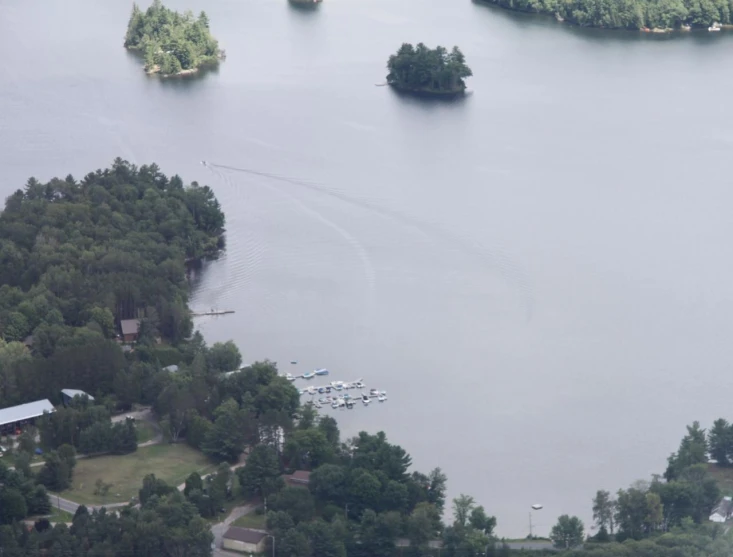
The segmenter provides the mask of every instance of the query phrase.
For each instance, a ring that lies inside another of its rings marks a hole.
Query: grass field
[[[254,511],[241,517],[232,523],[234,524],[232,525],[247,528],[252,528],[261,530],[266,529],[266,518],[264,514],[258,514]]]
[[[214,471],[216,467],[205,455],[184,444],[160,444],[142,448],[131,454],[119,456],[106,456],[78,460],[74,471],[72,487],[61,494],[65,498],[79,503],[96,505],[128,502],[133,496],[137,497],[144,476],[151,473],[173,486],[181,485],[192,471],[199,471],[202,475]],[[96,479],[113,485],[106,496],[94,495]]]
[[[156,432],[152,425],[148,422],[143,420],[139,420],[135,423],[137,442],[140,444],[149,441],[154,438]]]
[[[66,511],[61,510],[55,507],[52,507],[52,510],[49,518],[48,518],[50,522],[68,522],[68,523],[72,522],[74,515]]]
[[[715,464],[708,464],[708,469],[711,475],[717,482],[722,494],[728,496],[733,495],[733,467],[720,467]]]

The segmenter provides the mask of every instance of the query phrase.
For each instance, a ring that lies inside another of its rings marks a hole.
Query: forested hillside
[[[678,28],[683,25],[707,27],[716,22],[725,24],[730,23],[733,3],[729,0],[482,0],[507,8],[520,11],[534,12],[559,16],[570,22],[583,26],[624,29],[659,28]]]
[[[176,345],[191,334],[192,325],[187,303],[188,291],[185,274],[185,260],[213,254],[221,247],[224,216],[210,188],[194,183],[186,187],[178,176],[167,178],[155,164],[138,168],[118,158],[110,169],[95,171],[79,181],[70,176],[43,184],[31,178],[24,188],[9,196],[0,220],[0,407],[58,394],[52,390],[72,385],[92,393],[111,393],[117,373],[128,365],[115,339],[119,319],[142,317],[141,344],[152,343],[158,336]]]

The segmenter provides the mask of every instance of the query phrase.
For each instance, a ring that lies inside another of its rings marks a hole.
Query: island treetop
[[[125,48],[143,53],[145,60],[145,68],[148,73],[159,73],[165,76],[179,75],[193,73],[206,64],[215,64],[224,57],[224,52],[219,49],[218,41],[210,34],[208,16],[202,10],[197,18],[190,10],[181,14],[165,7],[160,0],[153,0],[151,6],[144,12],[134,3],[124,42]]]
[[[464,55],[456,45],[449,53],[444,47],[438,46],[434,49],[430,49],[424,43],[419,43],[415,46],[404,42],[395,55],[390,56],[387,66],[389,72],[387,76],[388,84],[399,90],[420,94],[435,95],[453,95],[463,93],[466,88],[464,79],[473,75],[471,69],[466,65]]]

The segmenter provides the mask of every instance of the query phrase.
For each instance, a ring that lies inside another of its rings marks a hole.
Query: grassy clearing
[[[206,456],[185,444],[160,444],[142,448],[131,454],[119,456],[106,456],[78,460],[74,473],[73,483],[70,489],[62,493],[62,496],[78,503],[95,505],[128,502],[132,497],[137,495],[145,475],[152,473],[172,486],[179,486],[192,471],[199,471],[202,475],[214,471],[216,467]],[[95,495],[95,484],[98,479],[113,485],[106,496]]]
[[[140,444],[149,441],[155,437],[156,432],[153,426],[149,422],[142,420],[138,420],[135,424],[137,442]]]
[[[266,518],[264,514],[259,514],[254,511],[252,511],[233,522],[233,525],[246,528],[250,528],[263,530],[266,529]]]
[[[51,522],[64,522],[71,523],[73,519],[73,514],[55,507],[52,507],[51,513],[48,519]]]
[[[714,464],[709,464],[708,469],[712,477],[716,480],[723,495],[733,495],[733,467],[721,467]]]

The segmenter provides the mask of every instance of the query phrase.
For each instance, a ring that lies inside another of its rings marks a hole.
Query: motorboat
[[[285,377],[287,380],[292,382],[293,381],[296,379],[292,374],[288,373],[285,376]]]
[[[370,399],[368,395],[362,393],[362,397],[361,395],[362,401],[366,404],[368,404],[370,401]]]
[[[378,401],[381,402],[383,402],[387,400],[387,396],[384,394],[380,394],[378,397]]]
[[[317,394],[315,393],[317,392],[315,387],[313,386],[312,386],[307,389],[308,394],[313,395]]]
[[[333,387],[336,391],[342,391],[343,389],[343,385],[339,384],[338,384]]]
[[[331,404],[331,406],[333,409],[337,409],[339,406],[339,401],[337,400],[333,400]]]
[[[354,403],[350,401],[346,403],[346,408],[350,410],[354,408]]]
[[[305,379],[312,379],[314,376],[315,378],[315,372],[307,372],[302,375],[302,377]]]
[[[314,371],[315,375],[321,376],[330,374],[329,373],[328,369],[322,368]]]
[[[296,360],[292,360],[289,362],[293,365],[295,365],[299,362]]]
[[[711,32],[718,32],[722,29],[716,24],[711,25],[713,26],[708,27],[708,31]]]
[[[327,393],[331,393],[332,387],[330,386],[326,386],[325,388],[325,392]]]
[[[351,398],[351,395],[348,393],[346,393],[342,395],[345,400],[347,400]]]
[[[355,388],[362,389],[365,387],[364,383],[360,380],[354,383]]]
[[[322,408],[322,404],[320,402],[316,401],[314,404],[315,408],[319,408],[318,409]]]
[[[324,394],[325,392],[325,387],[319,387],[318,389],[318,393],[320,394]]]
[[[318,402],[322,404],[327,404],[331,402],[330,397],[323,397],[318,399]]]
[[[371,396],[377,396],[379,395],[379,391],[376,389],[370,389],[369,394]]]
[[[305,389],[301,389],[298,391],[300,395],[302,395],[306,393],[307,391]]]
[[[340,387],[343,388],[344,384],[344,382],[342,381],[333,381],[329,384],[334,388]]]

